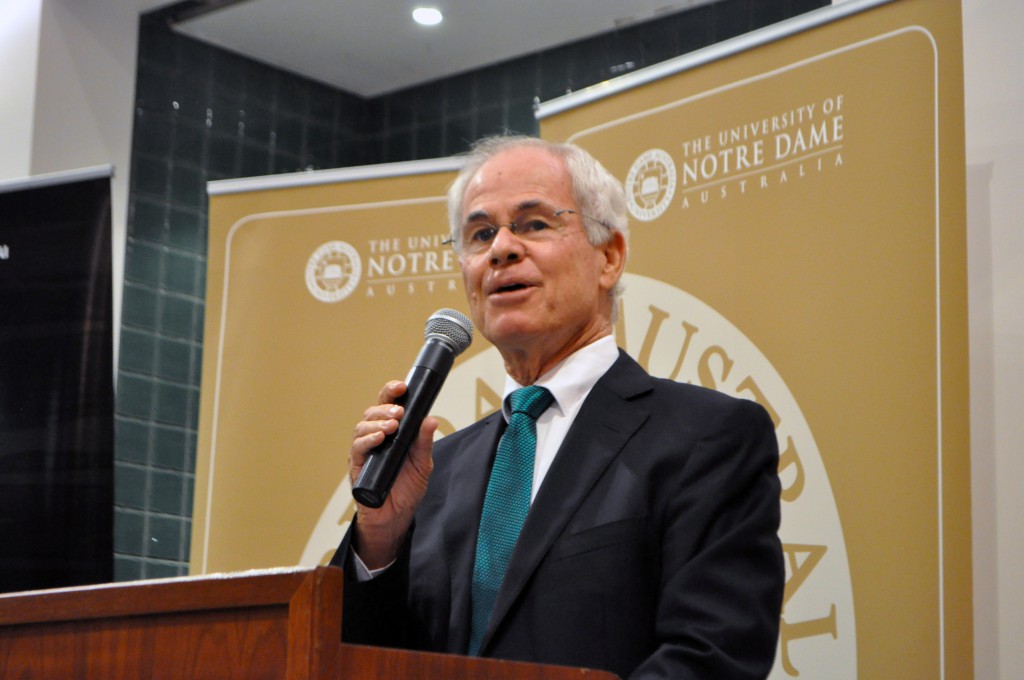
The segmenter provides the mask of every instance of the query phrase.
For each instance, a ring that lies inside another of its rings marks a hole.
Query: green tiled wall
[[[154,13],[141,20],[117,403],[117,440],[115,470],[115,575],[120,580],[178,575],[187,572],[198,416],[207,246],[206,183],[211,180],[369,162],[358,144],[365,101],[178,35],[168,27],[164,13]]]
[[[725,0],[594,38],[369,100],[360,98],[178,35],[167,26],[166,10],[146,15],[141,19],[116,415],[115,494],[115,576],[119,580],[183,575],[188,569],[202,355],[207,231],[205,186],[210,180],[446,156],[463,151],[473,139],[503,130],[536,133],[532,107],[535,98],[545,101],[618,75],[626,63],[640,68],[831,3],[827,0]]]

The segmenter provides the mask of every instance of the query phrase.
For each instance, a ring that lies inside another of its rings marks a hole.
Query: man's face
[[[606,244],[593,247],[586,238],[581,215],[565,212],[555,219],[561,226],[545,240],[522,239],[507,228],[499,229],[490,246],[475,254],[464,251],[461,260],[463,278],[473,320],[484,336],[498,347],[508,362],[510,354],[527,354],[547,368],[579,348],[609,332],[609,293],[622,270],[625,246],[619,234]],[[541,148],[523,147],[503,151],[486,162],[468,183],[464,196],[462,221],[483,221],[500,226],[519,221],[536,211],[579,210],[572,193],[571,180],[561,158]]]

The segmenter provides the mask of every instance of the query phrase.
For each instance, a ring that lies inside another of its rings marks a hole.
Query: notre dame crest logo
[[[362,268],[361,259],[355,248],[344,241],[330,241],[317,248],[308,260],[305,273],[306,284],[309,291],[316,299],[328,303],[334,303],[344,299],[352,293],[360,280]]]

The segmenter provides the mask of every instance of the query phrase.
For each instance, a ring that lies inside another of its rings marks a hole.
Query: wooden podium
[[[93,586],[0,595],[0,677],[42,679],[234,679],[317,680],[445,679],[610,680],[618,677],[608,672],[342,644],[340,640],[343,573],[336,568],[319,568],[302,570],[274,571]]]

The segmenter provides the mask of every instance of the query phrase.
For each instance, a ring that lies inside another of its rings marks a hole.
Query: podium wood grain
[[[0,595],[0,676],[6,680],[88,679],[119,680],[153,679],[226,680],[323,680],[433,679],[611,680],[617,676],[599,671],[342,644],[340,640],[343,574],[335,568],[312,569],[149,581]]]

